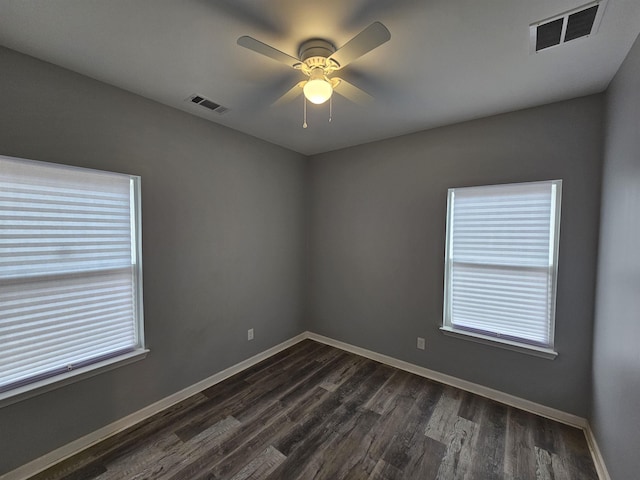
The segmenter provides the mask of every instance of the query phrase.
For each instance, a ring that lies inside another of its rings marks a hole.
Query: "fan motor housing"
[[[303,62],[307,63],[307,60],[317,57],[325,59],[332,55],[336,50],[335,46],[326,40],[322,39],[311,39],[301,43],[299,50],[299,57]]]

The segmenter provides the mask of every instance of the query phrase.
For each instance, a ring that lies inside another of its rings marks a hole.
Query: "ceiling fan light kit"
[[[330,76],[337,70],[343,68],[353,61],[381,45],[390,39],[390,33],[384,25],[378,22],[374,22],[349,41],[344,46],[337,50],[332,43],[326,40],[317,38],[308,40],[301,44],[298,53],[298,58],[293,57],[249,36],[243,36],[238,39],[237,43],[241,46],[280,62],[300,71],[309,78],[298,83],[273,104],[278,105],[290,101],[302,93],[305,99],[303,128],[306,128],[306,100],[317,105],[322,104],[330,100],[334,91],[351,101],[360,104],[366,103],[372,99],[370,95],[353,85],[340,78]],[[331,120],[331,103],[329,121]]]

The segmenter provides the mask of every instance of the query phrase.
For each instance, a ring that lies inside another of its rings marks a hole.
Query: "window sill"
[[[446,335],[465,340],[506,349],[522,353],[552,360],[556,358],[558,353],[552,349],[523,344],[503,339],[475,333],[455,329],[443,326],[439,329]]]
[[[54,377],[49,378],[8,391],[0,393],[0,408],[4,407],[61,387],[102,373],[144,359],[150,350],[144,349],[139,349],[134,351],[71,371]]]

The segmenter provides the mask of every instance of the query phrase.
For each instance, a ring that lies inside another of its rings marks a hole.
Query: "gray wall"
[[[304,186],[307,160],[300,155],[40,61],[0,47],[0,154],[137,174],[142,176],[144,299],[147,343],[152,352],[145,360],[0,409],[0,470],[1,474],[289,338],[300,333],[304,254]],[[247,328],[255,328],[255,341],[246,342]]]
[[[593,313],[599,211],[602,140],[603,96],[597,95],[436,129],[311,157],[310,168],[310,276],[307,311],[311,331],[585,417],[589,404]],[[556,329],[557,359],[549,360],[445,336],[438,330],[442,317],[446,199],[448,187],[541,180],[563,179],[563,189]],[[426,351],[416,350],[416,336],[426,337]]]
[[[593,370],[593,403],[590,420],[610,474],[614,480],[638,478],[640,463],[638,452],[640,445],[640,87],[640,38],[635,44],[610,86],[607,95],[604,166],[596,311]]]

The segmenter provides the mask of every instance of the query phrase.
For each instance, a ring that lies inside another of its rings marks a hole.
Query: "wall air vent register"
[[[221,115],[229,111],[229,109],[208,99],[201,95],[194,94],[187,98],[187,100],[195,104],[199,105],[212,111],[220,115]]]

